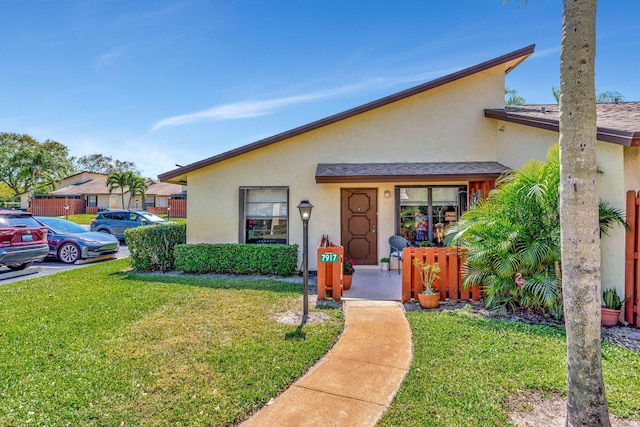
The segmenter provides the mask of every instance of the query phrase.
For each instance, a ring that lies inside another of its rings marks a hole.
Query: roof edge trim
[[[167,181],[201,168],[235,157],[289,138],[297,136],[366,112],[420,93],[455,81],[508,62],[520,59],[517,64],[504,71],[510,72],[515,66],[535,52],[535,43],[531,45],[439,78],[373,101],[339,113],[246,145],[193,163],[157,176],[160,181]]]

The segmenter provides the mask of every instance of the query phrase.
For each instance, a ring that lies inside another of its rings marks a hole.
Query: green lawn
[[[566,342],[563,330],[545,326],[535,326],[476,317],[464,311],[458,313],[415,311],[407,313],[413,334],[414,352],[412,365],[389,410],[378,425],[383,426],[507,426],[510,396],[536,391],[543,394],[555,393],[566,396]],[[618,416],[640,419],[640,353],[604,343],[603,348],[603,367],[610,412]]]
[[[0,425],[231,425],[260,407],[297,378],[328,350],[343,328],[341,310],[323,310],[330,317],[327,322],[299,327],[279,324],[271,319],[272,313],[300,305],[293,299],[301,294],[300,286],[272,280],[233,280],[135,275],[122,272],[129,265],[126,259],[0,286]]]

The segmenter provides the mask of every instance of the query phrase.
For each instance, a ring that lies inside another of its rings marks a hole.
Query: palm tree
[[[567,340],[567,416],[566,425],[595,426],[609,427],[610,423],[602,373],[600,309],[601,299],[601,269],[597,188],[596,183],[596,137],[597,133],[595,88],[596,16],[596,0],[565,0],[563,4],[563,21],[560,60],[560,99],[559,140],[561,165],[560,172],[560,219],[564,309]]]
[[[125,189],[129,187],[129,184],[133,181],[136,176],[131,172],[125,171],[127,172],[115,172],[108,176],[106,183],[108,190],[110,194],[115,190],[119,189],[121,194],[122,202],[123,209],[125,205],[124,198]]]
[[[559,147],[555,145],[548,152],[546,162],[532,160],[524,164],[518,169],[505,174],[498,180],[498,186],[488,198],[478,203],[462,215],[458,223],[448,228],[446,241],[448,245],[456,244],[468,248],[466,272],[464,280],[465,286],[481,285],[486,296],[485,303],[490,309],[501,312],[521,307],[530,308],[542,313],[548,313],[560,318],[563,310],[559,213],[558,209],[560,173]],[[603,234],[616,224],[625,225],[622,212],[602,202],[600,206],[601,230]],[[519,275],[523,280],[519,286],[514,279]]]
[[[128,184],[128,188],[129,190],[130,196],[127,208],[129,209],[131,202],[136,196],[136,195],[140,195],[143,202],[143,204],[146,197],[146,191],[148,187],[146,180],[141,177],[134,175],[132,179]]]

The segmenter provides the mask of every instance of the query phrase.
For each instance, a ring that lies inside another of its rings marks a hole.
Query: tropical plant
[[[526,101],[522,96],[517,95],[517,90],[513,89],[505,88],[504,93],[505,91],[505,105],[512,106],[519,105],[523,105],[527,102]]]
[[[130,182],[128,184],[128,188],[130,195],[128,202],[127,208],[129,208],[132,200],[137,196],[135,195],[140,195],[143,202],[146,197],[146,190],[148,189],[148,185],[145,179],[139,176],[133,175]]]
[[[130,207],[131,201],[136,195],[140,195],[143,200],[144,200],[148,186],[145,180],[142,178],[129,171],[123,172],[115,172],[108,176],[106,183],[109,193],[119,189],[122,200],[122,206],[125,207],[124,194],[126,189],[130,194],[129,200],[126,206],[127,210]]]
[[[352,260],[344,256],[343,261],[343,275],[349,275],[347,276],[353,275],[355,271],[354,267],[356,263]]]
[[[426,263],[418,258],[413,259],[413,263],[417,268],[420,275],[423,286],[422,294],[436,294],[438,290],[438,282],[439,277],[438,273],[442,272],[438,262],[431,264]]]
[[[616,291],[614,288],[603,291],[602,300],[602,307],[612,310],[621,310],[623,304],[627,298],[621,300]]]
[[[522,165],[519,169],[503,174],[497,182],[497,188],[461,216],[458,222],[447,228],[445,242],[448,246],[455,244],[468,249],[463,285],[467,287],[478,285],[482,286],[487,307],[502,313],[519,308],[530,308],[542,313],[549,313],[557,318],[561,317],[563,308],[559,216],[559,149],[557,144],[548,150],[547,161],[532,160]],[[626,225],[621,211],[610,207],[606,202],[600,202],[601,233],[605,233],[616,224]],[[516,276],[523,279],[516,282]]]

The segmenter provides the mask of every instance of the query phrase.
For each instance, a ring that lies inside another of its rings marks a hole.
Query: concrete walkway
[[[404,313],[404,308],[400,303],[388,301],[360,301],[344,301],[345,319],[345,329],[338,343],[307,373],[271,403],[241,425],[246,427],[257,426],[374,426],[391,402],[409,367],[412,356],[412,345],[409,325]]]

